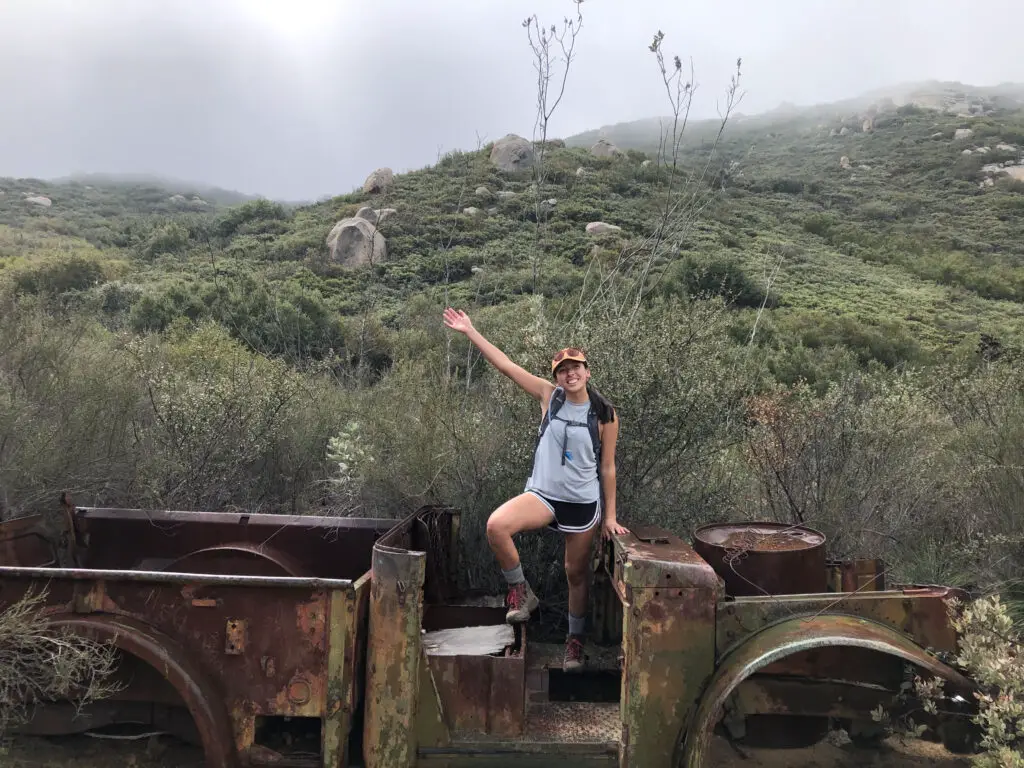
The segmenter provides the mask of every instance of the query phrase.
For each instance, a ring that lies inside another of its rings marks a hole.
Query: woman
[[[572,348],[562,349],[552,360],[553,383],[525,371],[481,335],[464,312],[446,308],[443,319],[448,328],[463,333],[479,349],[487,361],[541,404],[542,421],[532,471],[524,492],[500,506],[487,520],[487,538],[508,583],[508,610],[506,618],[509,623],[526,623],[539,602],[524,576],[512,535],[548,526],[565,533],[565,567],[569,590],[568,631],[563,669],[579,670],[583,663],[583,640],[588,594],[588,569],[593,538],[601,522],[604,538],[629,532],[616,521],[615,448],[619,424],[612,404],[589,385],[591,373],[583,351]],[[590,427],[596,422],[598,437],[596,444]],[[548,410],[557,408],[553,418],[547,419]]]

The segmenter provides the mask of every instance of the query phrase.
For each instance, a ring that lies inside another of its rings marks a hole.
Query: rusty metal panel
[[[418,755],[425,749],[443,748],[450,744],[451,740],[439,694],[427,660],[421,649],[416,717],[415,740]]]
[[[683,540],[660,527],[637,527],[630,535],[614,538],[613,584],[622,602],[623,618],[620,763],[622,767],[640,768],[644,766],[669,764],[679,732],[698,700],[701,689],[715,668],[715,612],[717,600],[724,594],[720,580],[711,567]]]
[[[448,726],[453,731],[478,731],[484,733],[488,731],[489,710],[491,698],[491,667],[489,656],[428,656],[427,660],[436,685]]]
[[[515,737],[523,733],[525,726],[526,709],[525,694],[525,660],[521,655],[496,659],[492,666],[492,675],[489,706],[488,707],[489,716],[488,731],[496,736]]]
[[[222,564],[223,569],[215,572],[238,574],[237,568],[248,569],[250,564],[268,560],[279,568],[275,575],[304,576],[308,573],[327,578],[354,579],[369,571],[372,545],[398,521],[364,518],[335,518],[315,516],[127,509],[79,508],[75,510],[75,524],[86,545],[83,563],[86,568],[167,571],[175,562],[187,557],[196,560],[179,562],[176,568],[190,572],[209,572],[210,565]],[[224,549],[216,558],[202,557],[197,553],[216,548]],[[233,548],[235,562],[224,566],[222,557]],[[132,541],[132,547],[124,547],[124,541]]]
[[[445,656],[426,655],[428,666],[438,693],[447,726],[453,732],[475,731],[500,736],[519,736],[525,727],[525,664],[522,656],[459,655]]]
[[[808,617],[826,613],[859,616],[884,624],[907,634],[922,646],[945,652],[956,651],[956,637],[948,616],[948,602],[957,592],[948,588],[935,588],[803,596],[746,597],[720,603],[717,616],[717,653],[721,656],[753,634],[774,623],[797,616]]]
[[[761,714],[781,714],[801,716],[819,716],[849,719],[863,719],[880,704],[889,707],[899,693],[898,689],[892,690],[879,686],[837,681],[819,681],[800,679],[769,677],[757,674],[741,682],[734,692],[729,705],[735,714],[741,716]],[[877,658],[878,652],[871,651]]]
[[[645,526],[628,535],[614,538],[615,581],[633,588],[700,588],[720,592],[724,596],[719,578],[712,568],[699,556],[687,542],[665,530],[655,526]]]
[[[379,541],[373,550],[373,580],[370,599],[366,702],[364,733],[364,754],[367,768],[411,768],[415,763],[417,694],[420,680],[422,606],[426,561],[425,553],[401,549]],[[403,535],[400,528],[388,535],[389,542]]]
[[[725,704],[740,683],[770,664],[793,654],[825,646],[857,647],[895,656],[920,667],[926,672],[945,679],[969,696],[974,687],[970,681],[896,629],[861,617],[846,615],[825,614],[810,617],[789,619],[767,627],[736,648],[722,661],[703,694],[700,704],[688,724],[681,748],[683,764],[686,768],[701,768],[708,750],[711,732],[721,717]]]
[[[840,561],[828,561],[827,565],[829,590],[835,592],[864,592],[868,591],[877,592],[886,590],[886,569],[885,562],[880,559],[863,558],[854,560]]]
[[[631,603],[625,607],[621,709],[623,740],[620,758],[621,767],[630,768],[669,764],[681,729],[695,706],[705,683],[714,670],[714,629],[715,593],[707,589],[633,589]]]
[[[244,755],[253,745],[257,715],[324,716],[327,673],[327,593],[313,580],[207,577],[159,573],[164,581],[147,581],[132,573],[69,571],[58,569],[0,569],[0,608],[14,602],[45,577],[47,586],[47,615],[76,615],[101,621],[129,622],[172,639],[182,655],[211,679],[214,691],[211,695],[233,723],[234,751]],[[122,698],[144,700],[151,695],[148,690],[127,689]],[[335,590],[350,591],[350,582],[335,581]]]
[[[57,564],[55,549],[60,530],[52,530],[42,515],[33,515],[13,519],[0,523],[0,566],[45,566]]]
[[[321,750],[323,768],[345,768],[348,764],[347,746],[352,709],[350,681],[346,679],[350,669],[347,659],[352,655],[353,627],[355,620],[354,596],[351,592],[334,590],[329,597],[327,670],[326,675],[326,695]]]

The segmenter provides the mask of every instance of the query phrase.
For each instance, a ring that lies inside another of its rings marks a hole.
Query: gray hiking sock
[[[525,577],[523,571],[521,563],[519,563],[512,569],[502,571],[508,584],[510,585],[514,585],[525,581]]]
[[[581,617],[576,617],[570,613],[568,614],[569,628],[569,634],[574,635],[583,635],[585,628],[585,616]]]

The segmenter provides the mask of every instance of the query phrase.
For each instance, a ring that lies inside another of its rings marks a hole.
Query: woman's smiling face
[[[590,372],[588,367],[579,361],[570,360],[560,364],[556,370],[555,378],[558,385],[562,387],[569,393],[574,393],[585,389],[587,382],[590,377]]]

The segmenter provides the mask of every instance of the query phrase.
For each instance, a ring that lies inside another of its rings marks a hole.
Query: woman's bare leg
[[[600,523],[586,532],[566,534],[565,543],[565,567],[569,590],[568,605],[570,615],[581,618],[585,616],[587,609],[589,578],[589,568],[593,541],[596,534],[600,529]]]
[[[554,516],[550,509],[533,493],[524,493],[506,502],[491,514],[487,522],[486,530],[488,541],[503,571],[508,571],[519,565],[520,559],[512,538],[516,533],[542,528],[552,522]]]

